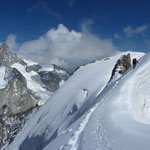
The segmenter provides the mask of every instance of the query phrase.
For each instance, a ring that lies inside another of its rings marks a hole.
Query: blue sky
[[[85,26],[89,33],[103,40],[110,40],[113,44],[118,50],[126,50],[130,49],[134,51],[138,51],[149,52],[150,42],[150,1],[146,0],[82,0],[1,0],[0,11],[0,17],[1,21],[0,26],[0,41],[5,41],[10,34],[15,36],[15,42],[19,45],[23,44],[28,41],[33,41],[46,33],[53,28],[57,29],[59,24],[63,24],[69,31],[73,30],[77,32],[84,32]]]

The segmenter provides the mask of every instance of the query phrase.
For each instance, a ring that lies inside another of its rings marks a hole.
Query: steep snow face
[[[7,147],[6,149],[10,150],[15,149],[15,150],[19,149],[23,150],[30,149],[34,150],[48,149],[78,149],[78,146],[81,144],[79,139],[83,136],[83,132],[87,127],[92,117],[94,112],[99,108],[98,102],[101,101],[101,97],[105,95],[107,97],[108,94],[107,91],[103,90],[110,78],[112,70],[117,61],[121,56],[128,53],[117,54],[119,55],[112,57],[91,63],[87,65],[80,67],[63,85],[41,108],[26,125],[25,127],[16,138],[14,142]],[[145,54],[141,53],[131,53],[131,57],[135,56],[138,58],[142,57]],[[109,85],[108,91],[113,87],[113,83]],[[94,131],[96,129],[92,123],[92,130]]]
[[[107,150],[111,149],[114,150],[149,150],[150,145],[149,141],[150,137],[150,125],[144,123],[150,123],[149,120],[150,118],[148,114],[150,113],[149,108],[150,100],[149,102],[150,97],[149,92],[150,83],[148,77],[148,75],[150,79],[150,53],[148,55],[142,58],[139,63],[135,69],[130,68],[130,70],[118,80],[110,85],[109,87],[105,88],[101,94],[96,98],[99,100],[98,105],[92,114],[86,126],[82,132],[81,131],[79,136],[77,133],[79,130],[78,126],[80,126],[78,122],[81,122],[85,119],[81,118],[77,123],[76,123],[69,128],[68,131],[72,128],[72,132],[66,133],[45,147],[46,150],[51,147],[55,149],[62,149],[66,150],[71,149],[82,149],[87,150],[85,149],[96,150],[94,149]],[[70,145],[69,141],[73,138],[75,133],[79,137]],[[88,116],[88,112],[85,116],[85,118]]]
[[[129,107],[135,119],[140,122],[147,124],[150,124],[150,54],[146,55],[141,61],[139,66],[137,66],[134,70],[134,74],[133,72],[131,76],[130,74],[130,80],[127,81],[125,85],[127,87],[126,90],[129,93],[131,93],[130,98],[128,101],[130,102],[129,105]],[[125,89],[121,89],[124,90],[125,92]]]
[[[80,118],[58,137],[46,146],[44,150],[54,149],[65,150],[77,150],[81,149],[86,150],[111,150],[149,150],[150,145],[149,141],[150,137],[150,130],[149,119],[150,119],[149,115],[150,111],[149,109],[150,99],[149,90],[150,84],[149,80],[150,76],[150,54],[146,54],[139,62],[135,69],[131,68],[119,79],[104,89],[98,97],[96,97],[98,103],[94,106],[85,114]]]
[[[121,77],[121,79],[113,83],[112,86],[107,88],[102,92],[106,93],[97,98],[100,100],[98,107],[93,113],[91,118],[87,125],[83,135],[80,138],[81,141],[85,141],[81,145],[77,145],[83,147],[80,149],[100,149],[127,150],[149,150],[150,145],[149,141],[150,137],[150,125],[142,123],[149,123],[150,118],[149,115],[150,111],[149,108],[150,100],[149,90],[150,84],[149,80],[150,76],[150,53],[149,55],[144,56],[135,69],[130,69],[125,75]]]

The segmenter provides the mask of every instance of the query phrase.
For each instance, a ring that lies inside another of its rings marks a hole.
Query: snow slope
[[[24,129],[21,131],[12,144],[11,144],[5,149],[10,150],[26,150],[26,149],[30,150],[69,149],[73,150],[80,149],[90,150],[93,149],[117,149],[122,144],[129,146],[130,142],[132,144],[131,147],[126,147],[126,149],[133,149],[135,148],[132,142],[137,139],[132,140],[128,143],[125,142],[129,140],[128,135],[133,130],[126,130],[127,127],[130,128],[130,124],[132,125],[139,125],[139,129],[142,126],[146,126],[149,131],[150,127],[135,121],[135,117],[134,112],[131,111],[134,106],[134,99],[131,104],[130,98],[131,94],[131,89],[135,90],[129,83],[125,83],[132,77],[134,78],[135,74],[140,70],[140,66],[143,66],[144,62],[141,61],[140,63],[134,71],[131,69],[123,76],[106,87],[107,83],[110,78],[112,70],[117,60],[121,57],[122,53],[117,55],[109,58],[94,62],[90,64],[80,67],[63,85],[41,108],[26,125]],[[132,58],[136,56],[138,58],[142,57],[144,53],[131,53]],[[124,124],[128,122],[129,119],[129,126]],[[145,139],[149,137],[143,135]],[[125,136],[122,140],[121,136]],[[132,84],[134,85],[136,81]],[[127,88],[131,86],[130,89]],[[140,132],[144,132],[143,130]]]
[[[148,114],[150,113],[149,107],[150,103],[149,98],[150,100],[149,86],[150,88],[150,80],[147,78],[150,78],[150,54],[148,54],[143,57],[138,66],[134,70],[130,69],[122,78],[114,83],[111,87],[107,88],[102,92],[106,93],[97,98],[101,101],[99,102],[97,109],[93,113],[90,120],[87,125],[82,136],[81,141],[87,141],[79,145],[84,149],[99,149],[126,150],[149,150],[150,146],[149,140],[150,138],[150,118]]]

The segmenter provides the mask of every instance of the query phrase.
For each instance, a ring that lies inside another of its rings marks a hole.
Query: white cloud
[[[120,38],[118,34],[115,33],[114,36],[114,38],[119,39]]]
[[[92,19],[89,18],[84,20],[83,21],[81,25],[82,34],[83,33],[87,33],[85,34],[90,33],[91,28],[90,30],[90,28],[92,24],[93,26],[94,22]]]
[[[17,43],[16,42],[16,36],[14,34],[10,34],[7,39],[6,42],[11,50],[15,51],[18,47]]]
[[[125,28],[124,27],[124,31],[126,34],[128,38],[129,36],[129,38],[136,35],[140,35],[144,33],[146,31],[147,27],[148,26],[144,25],[141,26],[134,29],[133,30],[131,26],[129,26]]]
[[[53,63],[63,67],[70,70],[75,69],[79,64],[86,63],[95,59],[100,58],[106,57],[112,55],[117,52],[117,50],[110,39],[102,39],[92,34],[88,31],[89,32],[77,32],[73,30],[68,30],[64,25],[60,24],[57,29],[52,28],[46,33],[37,39],[36,39],[32,41],[28,41],[19,46],[19,54],[26,58],[29,58],[33,60],[38,62],[43,65],[49,65]],[[9,43],[13,43],[11,47],[16,44],[15,43],[15,37],[11,36],[9,36]]]

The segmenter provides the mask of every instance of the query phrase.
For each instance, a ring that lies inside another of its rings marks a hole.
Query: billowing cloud
[[[90,33],[90,28],[94,23],[93,19],[87,18],[88,19],[84,19],[81,25],[81,29],[83,34],[85,33],[87,33],[85,34]]]
[[[126,34],[128,38],[129,36],[129,38],[136,35],[140,35],[144,33],[146,31],[147,27],[148,26],[144,25],[141,26],[134,29],[133,30],[131,26],[129,26],[123,29],[125,30],[123,30]]]
[[[46,33],[37,39],[36,39],[32,41],[28,41],[19,46],[19,54],[26,58],[31,59],[43,65],[49,65],[53,63],[63,67],[69,70],[72,70],[80,64],[86,63],[93,60],[100,58],[106,57],[112,55],[117,52],[117,50],[110,39],[102,39],[99,37],[94,35],[89,32],[85,32],[86,30],[83,32],[77,32],[73,30],[68,30],[64,25],[60,24],[57,29],[52,28]],[[9,39],[12,39],[12,43],[13,43],[11,47],[13,47],[15,39],[15,37],[11,36],[9,36],[8,40],[10,44],[11,43]]]
[[[7,39],[6,42],[11,50],[15,51],[16,49],[17,51],[18,46],[16,42],[16,36],[14,34],[10,34]]]

